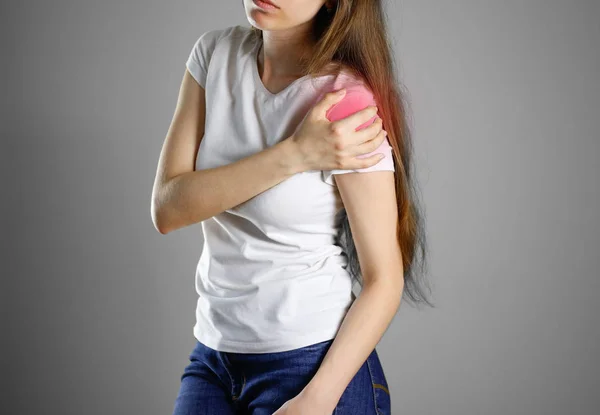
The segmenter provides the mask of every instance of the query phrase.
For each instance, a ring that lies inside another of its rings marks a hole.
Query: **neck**
[[[274,78],[290,78],[302,76],[302,68],[301,64],[303,57],[311,53],[313,46],[306,31],[300,31],[294,27],[295,30],[263,31],[263,40],[258,55],[258,64],[262,77],[267,79]]]

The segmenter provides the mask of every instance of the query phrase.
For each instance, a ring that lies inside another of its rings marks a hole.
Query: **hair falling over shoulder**
[[[328,74],[335,74],[344,69],[363,79],[365,83],[373,92],[394,158],[396,191],[399,216],[397,231],[398,242],[402,252],[404,275],[398,277],[404,280],[403,298],[414,305],[424,304],[435,307],[428,297],[429,285],[426,279],[427,269],[427,247],[424,211],[420,201],[415,172],[412,164],[413,147],[406,101],[407,94],[397,78],[397,71],[386,27],[386,17],[382,0],[337,0],[337,4],[330,13],[324,5],[316,14],[312,33],[315,44],[314,52],[304,60],[305,73],[316,77]],[[360,266],[346,211],[343,207],[338,213],[336,219],[338,227],[337,243],[342,247],[348,259],[347,269],[362,288],[363,282]],[[252,26],[253,33],[258,39],[262,39],[262,30]]]

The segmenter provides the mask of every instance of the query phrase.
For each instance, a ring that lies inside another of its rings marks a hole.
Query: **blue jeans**
[[[287,401],[298,395],[314,376],[333,341],[332,339],[300,348],[282,352],[247,354],[216,351],[198,342],[189,357],[190,363],[186,366],[182,375],[180,388],[175,404],[173,415],[271,415]],[[375,348],[344,391],[332,415],[391,415],[391,398],[386,378]]]

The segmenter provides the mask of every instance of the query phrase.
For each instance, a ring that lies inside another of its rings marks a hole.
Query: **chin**
[[[261,30],[276,30],[281,28],[281,23],[278,19],[273,16],[268,15],[260,11],[256,11],[251,13],[248,20],[255,27]]]

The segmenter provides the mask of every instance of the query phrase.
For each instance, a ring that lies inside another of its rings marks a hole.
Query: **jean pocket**
[[[375,349],[374,349],[367,359],[366,363],[367,363],[371,379],[375,402],[376,413],[379,415],[391,415],[391,395],[386,377],[379,357]]]

